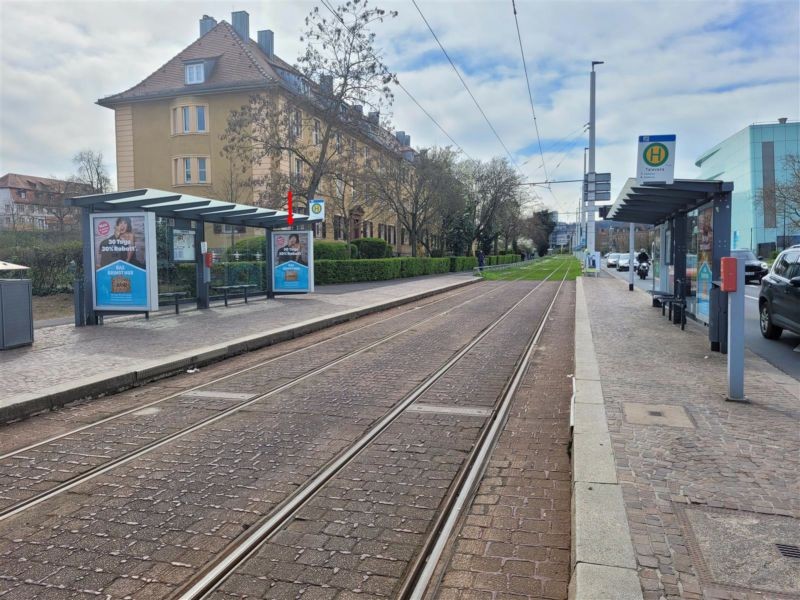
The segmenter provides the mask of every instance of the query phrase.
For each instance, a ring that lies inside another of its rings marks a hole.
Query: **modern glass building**
[[[789,122],[785,119],[779,119],[776,123],[750,125],[705,152],[695,163],[700,169],[699,179],[733,181],[731,228],[731,248],[750,248],[760,256],[767,256],[773,251],[800,242],[800,230],[793,228],[774,192],[775,186],[787,182],[789,177],[786,158],[790,156],[800,157],[800,122]]]

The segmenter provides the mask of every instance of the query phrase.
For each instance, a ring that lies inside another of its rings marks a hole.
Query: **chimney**
[[[245,41],[249,41],[249,14],[245,11],[237,11],[232,13],[232,25],[237,34]]]
[[[778,119],[778,122],[781,124],[786,124],[788,119],[789,118],[783,117],[782,117]]]
[[[217,25],[216,19],[207,15],[203,15],[199,22],[200,32],[200,37],[204,36],[207,33],[214,27]]]
[[[332,95],[333,91],[333,77],[330,75],[320,75],[319,80],[319,84],[322,91],[327,94]]]
[[[380,112],[378,111],[368,112],[368,121],[373,124],[377,125],[379,124]]]
[[[259,46],[269,59],[274,59],[274,34],[272,30],[262,30],[257,32]]]

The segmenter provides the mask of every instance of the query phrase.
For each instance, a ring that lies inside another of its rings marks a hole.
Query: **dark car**
[[[749,249],[735,249],[730,252],[731,256],[745,260],[745,284],[749,283],[753,281],[760,283],[762,278],[766,275],[769,269],[767,265]]]
[[[769,339],[778,339],[785,328],[800,335],[800,246],[794,246],[779,254],[768,274],[763,278],[759,295],[760,330],[763,336]]]

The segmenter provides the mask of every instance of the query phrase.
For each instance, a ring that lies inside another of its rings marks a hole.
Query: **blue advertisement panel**
[[[311,231],[273,231],[272,236],[272,247],[273,251],[272,262],[273,292],[312,292],[314,288],[313,267],[313,239]]]
[[[157,293],[155,277],[156,260],[155,253],[155,222],[154,215],[142,212],[134,213],[91,214],[93,256],[92,269],[94,276],[94,306],[95,310],[144,311],[157,310]]]

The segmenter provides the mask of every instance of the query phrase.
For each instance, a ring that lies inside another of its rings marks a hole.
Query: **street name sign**
[[[644,135],[639,137],[637,160],[637,183],[641,185],[647,183],[661,183],[672,184],[674,180],[674,166],[676,135]]]

